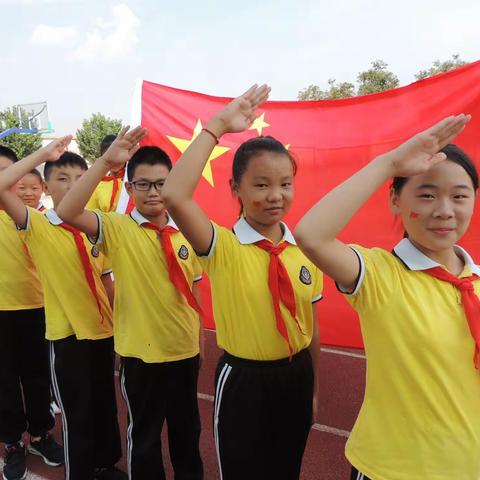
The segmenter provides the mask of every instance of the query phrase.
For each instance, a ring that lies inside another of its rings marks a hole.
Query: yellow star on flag
[[[202,175],[209,183],[213,188],[214,182],[213,175],[211,165],[211,161],[217,158],[223,154],[230,150],[230,148],[216,145],[207,161],[207,162],[202,173]],[[193,131],[191,139],[184,139],[166,135],[167,137],[175,146],[179,151],[183,154],[192,142],[200,133],[203,127],[200,119],[198,119],[196,126]]]
[[[249,129],[250,130],[256,129],[258,133],[259,137],[262,133],[263,128],[268,127],[271,125],[267,123],[266,123],[264,119],[265,115],[265,112],[259,116],[255,119],[253,123]]]

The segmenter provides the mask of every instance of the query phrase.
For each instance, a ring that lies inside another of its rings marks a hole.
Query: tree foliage
[[[357,86],[348,82],[337,83],[335,79],[328,79],[328,88],[322,89],[316,85],[311,85],[298,92],[297,100],[323,100],[345,98],[379,92],[398,87],[400,83],[398,78],[393,72],[388,69],[388,64],[382,60],[376,60],[371,63],[371,67],[367,70],[359,73],[356,80]],[[459,55],[453,55],[452,58],[445,61],[436,60],[428,70],[422,70],[414,76],[418,80],[450,70],[468,63],[461,59]]]
[[[399,79],[395,74],[387,69],[388,64],[382,60],[377,60],[372,62],[371,67],[367,70],[358,74],[357,79],[358,86],[357,95],[364,95],[383,91],[395,88],[399,86]]]
[[[90,118],[84,120],[81,128],[76,131],[76,139],[82,156],[90,163],[94,163],[97,158],[99,157],[100,151],[99,152],[101,142],[106,135],[117,134],[122,126],[121,120],[115,119],[111,119],[99,113],[95,113]]]
[[[467,62],[461,59],[459,55],[455,54],[456,55],[452,55],[452,58],[445,61],[436,60],[428,70],[422,70],[418,72],[415,76],[416,80],[421,80],[431,76],[451,70],[467,64]]]
[[[352,83],[344,82],[337,84],[335,79],[329,79],[328,82],[329,88],[325,90],[321,90],[317,85],[311,85],[298,93],[298,100],[323,100],[330,99],[347,98],[355,95],[355,87]]]
[[[41,134],[14,133],[0,139],[0,144],[11,148],[17,155],[21,159],[39,149],[42,145]],[[26,112],[21,111],[19,116],[17,115],[18,111],[11,109],[6,109],[0,113],[0,133],[10,128],[25,126],[27,126],[22,124],[27,120],[28,116]]]

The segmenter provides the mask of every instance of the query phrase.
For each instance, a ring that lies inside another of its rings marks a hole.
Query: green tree
[[[399,79],[395,74],[387,69],[388,64],[382,60],[376,60],[371,63],[371,68],[358,74],[357,79],[358,86],[357,95],[365,95],[395,88],[399,86]]]
[[[39,149],[42,145],[41,134],[14,133],[0,139],[0,144],[11,148],[17,155],[21,159]],[[28,113],[21,111],[19,120],[18,112],[11,109],[6,109],[0,113],[0,133],[10,128],[23,126],[29,128],[24,124],[28,117]]]
[[[355,90],[355,85],[349,82],[342,82],[337,84],[335,79],[328,79],[328,88],[323,90],[316,85],[312,85],[300,91],[297,96],[298,100],[320,100],[344,98],[374,93],[398,87],[399,85],[399,80],[395,74],[387,69],[388,64],[382,60],[372,61],[371,68],[358,74],[357,78],[358,88]]]
[[[317,85],[311,85],[298,93],[298,100],[323,100],[345,98],[355,96],[355,87],[352,83],[344,82],[337,84],[335,79],[329,79],[328,82],[329,87],[325,90],[320,89]]]
[[[99,113],[91,115],[91,118],[84,120],[81,128],[76,131],[76,138],[81,154],[89,162],[93,164],[100,154],[99,150],[101,142],[106,135],[117,134],[122,126],[121,120],[115,119],[111,119]]]
[[[460,58],[459,54],[454,54],[451,59],[444,61],[437,60],[433,62],[432,66],[427,70],[422,70],[418,72],[415,76],[416,80],[421,80],[425,78],[457,68],[464,65],[468,63]]]

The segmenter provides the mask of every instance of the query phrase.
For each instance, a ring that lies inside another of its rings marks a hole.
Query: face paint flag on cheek
[[[410,214],[410,218],[415,219],[419,217],[420,215],[419,213],[412,211]]]

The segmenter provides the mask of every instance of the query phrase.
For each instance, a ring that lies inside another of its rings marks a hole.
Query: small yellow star
[[[271,125],[267,123],[266,123],[264,119],[265,115],[265,112],[259,116],[255,119],[253,123],[249,129],[250,130],[256,129],[258,133],[259,137],[262,133],[263,128],[268,127]]]
[[[229,148],[216,145],[207,161],[207,162],[202,173],[202,175],[209,183],[213,188],[214,182],[213,175],[211,165],[211,161],[225,153],[231,149]],[[200,133],[203,127],[200,119],[198,119],[197,123],[193,131],[191,140],[179,138],[167,135],[167,137],[183,155],[188,147],[193,141]]]
[[[290,146],[290,144],[285,144],[287,145],[284,145],[286,150],[289,150]]]

